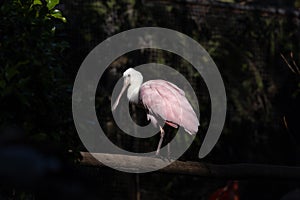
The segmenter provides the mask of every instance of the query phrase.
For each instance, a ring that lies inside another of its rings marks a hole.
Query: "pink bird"
[[[124,83],[123,87],[112,108],[113,112],[116,108],[122,95],[128,87],[127,93],[127,97],[130,102],[137,104],[142,104],[148,112],[147,117],[155,127],[159,126],[161,134],[160,140],[157,148],[156,155],[159,155],[160,150],[165,132],[164,131],[161,124],[158,124],[158,118],[162,118],[165,123],[175,128],[179,126],[183,127],[185,131],[192,135],[196,134],[198,131],[199,122],[197,117],[191,105],[188,101],[183,90],[182,90],[175,85],[167,81],[163,80],[150,80],[144,83],[142,74],[132,68],[129,68],[123,73]]]

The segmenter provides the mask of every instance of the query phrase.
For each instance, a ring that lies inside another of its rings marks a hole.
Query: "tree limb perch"
[[[162,169],[158,170],[158,172],[180,174],[186,175],[190,175],[213,178],[236,179],[275,179],[298,180],[300,179],[300,167],[282,166],[275,165],[255,164],[232,164],[220,165],[196,162],[190,162],[176,161]],[[140,169],[144,168],[149,169],[154,169],[162,162],[169,162],[158,158],[135,156],[121,155],[115,154],[95,153],[81,152],[83,159],[79,162],[83,165],[87,166],[102,167],[106,166],[96,159],[104,160],[110,164],[110,166],[113,166],[118,169]],[[140,165],[141,162],[146,163],[146,167]]]

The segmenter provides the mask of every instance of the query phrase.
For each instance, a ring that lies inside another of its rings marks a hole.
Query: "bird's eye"
[[[129,77],[132,75],[128,74],[128,78]]]

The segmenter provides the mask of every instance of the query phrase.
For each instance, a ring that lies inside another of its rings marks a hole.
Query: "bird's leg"
[[[159,143],[157,148],[156,155],[157,157],[159,154],[162,143],[163,139],[165,133],[162,127],[160,126],[159,125],[160,129],[161,135]]]
[[[171,159],[171,154],[170,143],[168,143],[167,146],[167,157],[170,162]]]

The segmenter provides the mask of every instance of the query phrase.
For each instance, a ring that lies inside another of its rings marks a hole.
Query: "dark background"
[[[107,168],[84,167],[78,164],[81,158],[79,152],[85,149],[78,136],[72,119],[71,100],[73,83],[77,72],[83,60],[93,48],[109,36],[133,28],[148,26],[156,26],[177,30],[195,39],[207,50],[217,65],[224,80],[228,103],[227,118],[223,132],[216,146],[208,156],[201,160],[197,156],[209,122],[210,114],[210,102],[207,89],[200,75],[184,60],[167,52],[150,49],[134,51],[122,56],[112,63],[100,80],[96,98],[96,107],[99,120],[108,137],[122,148],[134,151],[153,151],[157,144],[159,136],[147,140],[139,141],[125,135],[115,125],[109,109],[111,92],[116,82],[127,68],[150,62],[162,63],[172,67],[182,73],[192,85],[199,100],[201,115],[201,127],[193,144],[180,160],[220,164],[239,163],[254,163],[295,166],[299,165],[300,141],[299,129],[300,53],[300,1],[293,0],[237,1],[222,1],[114,0],[98,1],[94,0],[58,1],[5,0],[0,3],[0,199],[139,199],[226,199],[226,195],[221,194],[217,197],[211,197],[215,191],[227,185],[230,192],[236,194],[241,199],[284,199],[283,196],[292,191],[299,200],[299,181],[285,180],[244,179],[238,181],[171,174],[164,174],[159,172],[137,175],[123,173]],[[146,123],[143,111],[138,109],[137,119],[138,123]],[[238,191],[234,190],[232,185],[238,185]],[[229,195],[228,199],[233,199],[233,195]],[[170,129],[171,136],[175,131]],[[132,111],[137,109],[131,105]]]

